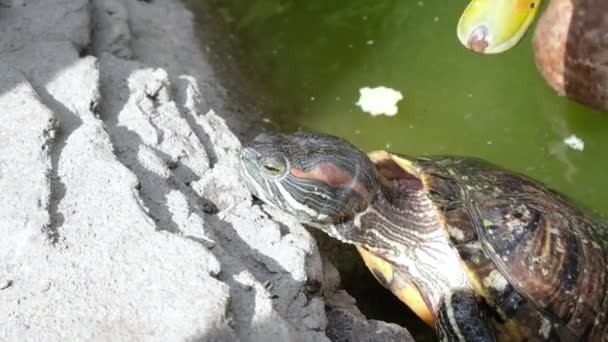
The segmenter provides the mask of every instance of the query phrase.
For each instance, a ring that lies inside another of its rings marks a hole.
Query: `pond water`
[[[482,56],[471,53],[461,46],[456,36],[456,23],[468,1],[418,0],[401,1],[321,0],[294,1],[290,0],[209,0],[213,14],[225,24],[239,52],[237,58],[244,67],[245,77],[253,82],[255,91],[264,97],[269,120],[277,121],[286,131],[300,128],[322,131],[347,138],[365,150],[387,149],[411,155],[452,154],[478,156],[539,179],[601,214],[608,214],[608,116],[556,95],[544,82],[536,69],[532,55],[530,34],[515,48],[501,55]],[[399,91],[403,96],[395,116],[372,116],[357,106],[360,88],[384,86]],[[571,135],[585,142],[582,151],[563,142]]]
[[[250,78],[269,101],[268,115],[287,129],[301,128],[319,130],[347,138],[365,150],[386,148],[406,154],[454,154],[478,156],[535,177],[570,195],[587,206],[608,215],[608,116],[557,95],[546,86],[535,67],[531,51],[530,34],[512,50],[497,56],[479,56],[464,49],[455,36],[455,26],[467,1],[414,0],[408,1],[326,1],[252,0],[245,2],[237,0],[210,0],[213,8],[235,37],[243,62],[249,65]],[[404,94],[395,116],[371,116],[356,105],[361,87],[387,86]],[[563,140],[574,134],[584,142],[583,151],[570,148]]]

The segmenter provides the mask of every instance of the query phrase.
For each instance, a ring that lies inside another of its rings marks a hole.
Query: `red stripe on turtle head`
[[[328,162],[320,163],[312,169],[308,171],[304,171],[293,167],[290,171],[293,176],[298,178],[315,179],[325,183],[334,188],[351,188],[358,193],[364,198],[368,198],[369,192],[365,185],[355,178],[352,174],[347,171],[342,169],[336,165]]]

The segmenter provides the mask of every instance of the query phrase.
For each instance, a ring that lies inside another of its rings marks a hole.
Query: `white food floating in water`
[[[563,141],[566,145],[575,150],[582,151],[584,150],[584,141],[575,135],[571,135],[567,137],[563,140]]]
[[[356,105],[360,107],[363,111],[368,113],[373,116],[382,115],[392,116],[396,115],[398,111],[397,104],[403,97],[402,93],[396,90],[383,86],[372,88],[366,87],[359,89],[360,97]]]

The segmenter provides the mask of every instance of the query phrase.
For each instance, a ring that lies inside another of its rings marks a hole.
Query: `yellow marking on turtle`
[[[518,325],[516,321],[510,319],[501,324],[495,325],[500,342],[514,342],[525,341],[526,339],[522,336],[522,332]]]
[[[490,298],[490,294],[488,292],[486,288],[482,283],[480,278],[476,271],[468,266],[467,264],[463,262],[463,268],[466,274],[469,281],[473,287],[476,293],[485,299],[486,299]]]
[[[421,294],[412,284],[405,282],[405,279],[394,279],[395,275],[393,265],[382,258],[377,256],[371,252],[360,246],[356,246],[365,264],[377,280],[386,287],[398,298],[404,303],[409,306],[412,311],[425,322],[432,327],[435,320],[435,315],[426,303]]]
[[[500,339],[500,341],[513,342],[524,341],[521,330],[518,325],[514,320],[510,319],[501,323],[493,324],[497,331],[497,335]],[[482,280],[474,268],[469,267],[463,260],[463,267],[467,275],[469,281],[476,293],[491,304],[492,296],[491,296],[485,283],[486,278]],[[502,277],[502,274],[498,275],[494,274],[493,278]],[[491,273],[500,271],[494,270]]]
[[[456,319],[454,311],[454,308],[452,304],[452,299],[451,295],[447,295],[445,298],[445,304],[447,308],[447,314],[449,323],[453,331],[457,337],[458,342],[459,341],[465,341],[465,337],[463,336],[459,325]]]
[[[373,163],[377,163],[383,160],[391,159],[390,155],[391,154],[386,151],[380,150],[376,151],[374,151],[367,153],[368,157]]]
[[[550,260],[551,256],[552,249],[551,248],[551,235],[549,234],[545,234],[544,237],[544,243],[543,248],[541,252],[541,258],[543,262],[543,264],[546,263],[546,260]],[[546,226],[547,230],[553,229],[549,226]]]
[[[470,267],[461,258],[461,264],[469,282],[477,294],[485,299],[491,298],[489,293],[486,288],[482,283],[480,278],[476,270]],[[438,220],[443,227],[448,227],[448,223],[446,222],[445,218],[438,208],[435,206],[434,208],[436,216]],[[420,178],[425,188],[428,189],[428,177],[423,173]],[[441,230],[444,232],[448,242],[450,238],[449,234],[451,233],[446,229]],[[460,258],[460,253],[456,252]]]
[[[521,330],[518,325],[514,320],[509,319],[502,323],[494,324],[497,331],[497,334],[501,341],[508,342],[517,342],[525,340],[522,335]],[[474,289],[475,293],[487,301],[491,301],[492,297],[475,268],[469,266],[465,261],[461,259],[461,263],[464,271],[467,276],[469,282]],[[445,227],[448,227],[445,218],[437,207],[435,207],[436,216],[441,224]],[[428,177],[424,174],[419,176],[425,188],[428,189]],[[445,228],[446,238],[449,238],[449,231]],[[487,223],[493,224],[490,220]]]
[[[417,177],[421,176],[420,175],[420,171],[419,170],[412,161],[399,157],[395,155],[391,155],[391,159],[398,165],[409,173]]]
[[[525,340],[522,335],[521,330],[518,325],[514,320],[510,319],[501,323],[497,322],[493,325],[501,342],[517,342]],[[476,294],[480,296],[487,301],[492,298],[489,293],[487,288],[482,284],[481,279],[474,269],[468,267],[466,263],[463,262],[463,268]]]
[[[400,167],[406,171],[414,176],[419,177],[420,173],[416,167],[414,162],[382,150],[374,151],[368,153],[369,159],[375,164],[377,164],[384,160],[391,160],[397,164]]]

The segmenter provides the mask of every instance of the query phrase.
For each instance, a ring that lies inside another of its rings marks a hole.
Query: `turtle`
[[[605,66],[608,61],[606,54],[608,47],[608,22],[605,14],[608,10],[608,1],[600,0],[551,0],[536,27],[532,46],[536,65],[546,82],[561,96],[566,96],[595,109],[608,111],[608,70]],[[529,29],[541,5],[541,0],[473,0],[468,5],[460,17],[457,27],[457,35],[462,44],[473,51],[484,54],[500,53],[508,50],[518,43]]]
[[[435,330],[442,341],[597,341],[608,339],[608,276],[608,225],[599,218],[580,208],[564,195],[533,179],[477,158],[456,156],[434,156],[414,157],[382,150],[366,154],[347,140],[324,133],[299,131],[293,133],[261,134],[240,151],[240,175],[253,196],[338,240],[355,246],[367,267],[378,281]]]

